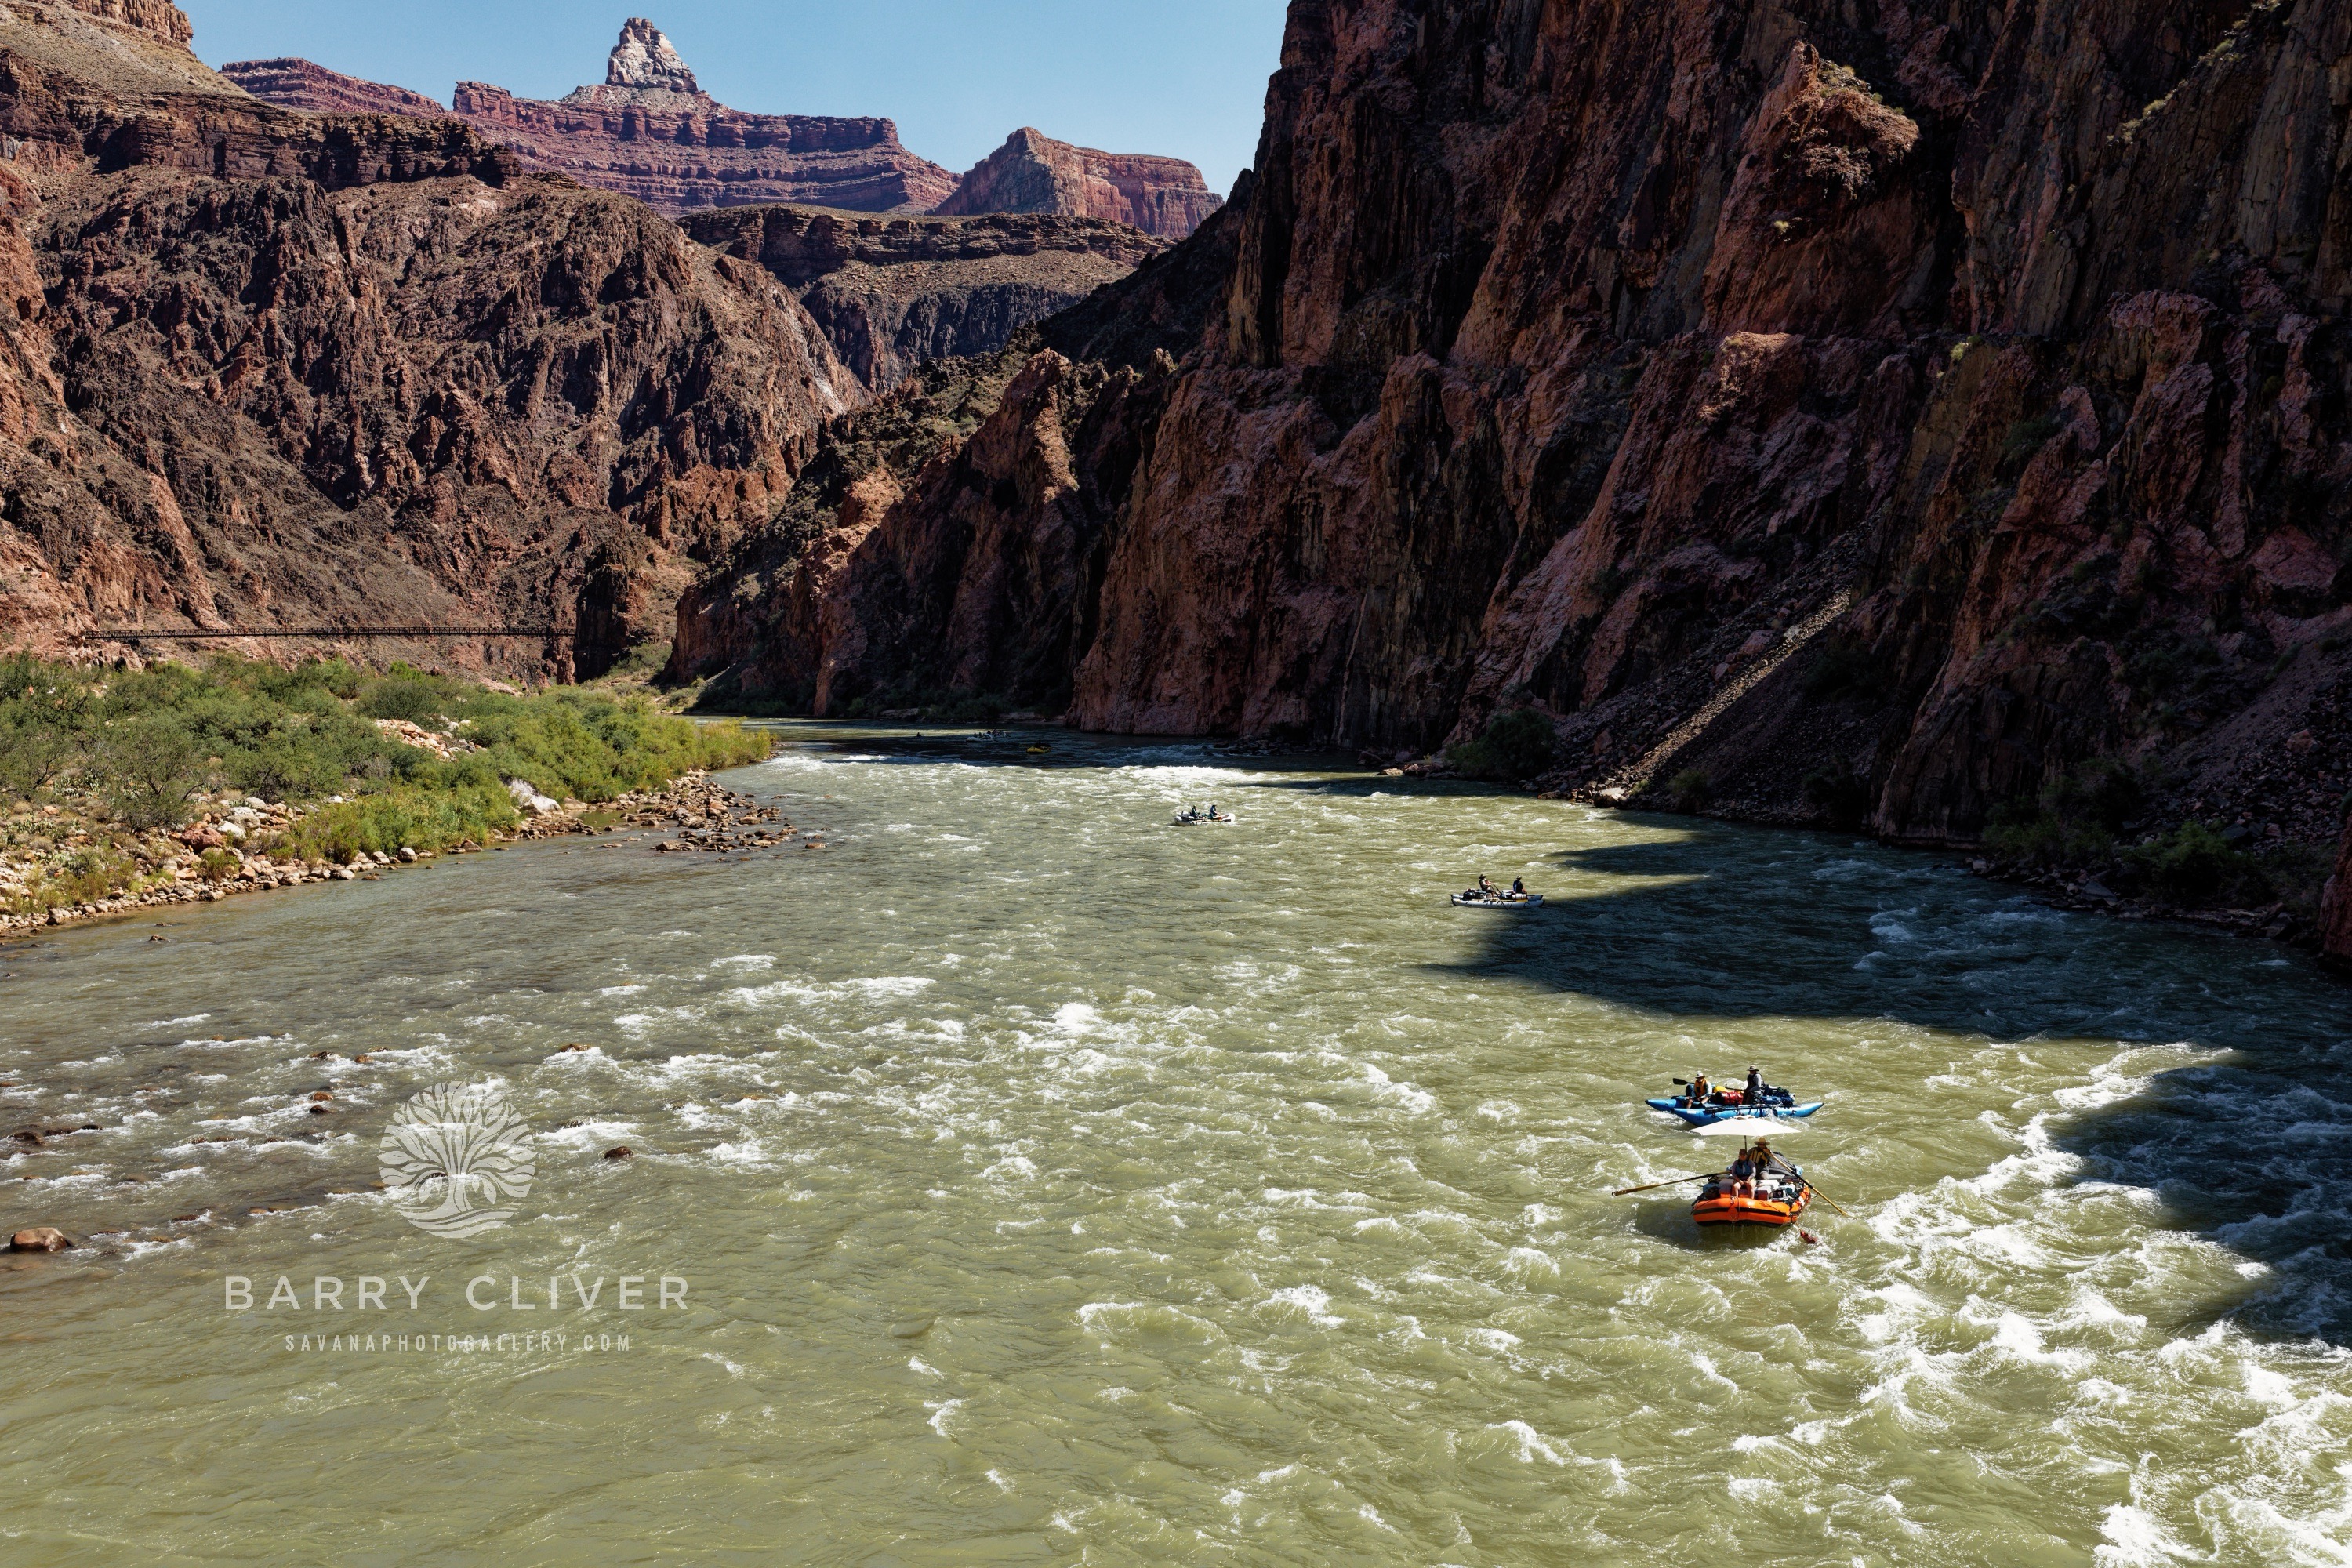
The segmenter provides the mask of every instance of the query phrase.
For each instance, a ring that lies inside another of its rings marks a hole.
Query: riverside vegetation
[[[768,741],[735,723],[700,724],[660,713],[648,702],[570,688],[522,694],[397,665],[368,675],[341,660],[311,660],[289,668],[222,654],[196,668],[163,662],[140,669],[92,670],[18,654],[0,658],[0,789],[15,805],[0,832],[0,919],[39,919],[170,888],[331,869],[482,845],[516,830],[531,808],[511,780],[586,808],[665,787],[688,773],[753,762],[767,752]]]

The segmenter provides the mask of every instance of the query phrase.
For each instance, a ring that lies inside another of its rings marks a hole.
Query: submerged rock
[[[52,1226],[36,1226],[13,1233],[9,1250],[16,1252],[57,1252],[69,1249],[76,1245],[65,1233]]]

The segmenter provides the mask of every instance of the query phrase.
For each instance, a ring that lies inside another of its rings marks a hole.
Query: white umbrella
[[[1762,1116],[1730,1119],[1711,1122],[1696,1129],[1700,1136],[1774,1140],[1788,1134],[1810,1130],[1804,1122]]]

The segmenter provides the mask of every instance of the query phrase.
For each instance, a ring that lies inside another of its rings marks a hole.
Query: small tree
[[[184,818],[187,801],[205,781],[207,758],[204,748],[182,724],[158,715],[146,715],[114,721],[99,731],[93,750],[96,771],[118,817],[134,827],[148,828],[177,825]]]
[[[15,795],[33,795],[69,768],[80,755],[89,720],[89,693],[79,681],[19,652],[0,659],[0,786]]]

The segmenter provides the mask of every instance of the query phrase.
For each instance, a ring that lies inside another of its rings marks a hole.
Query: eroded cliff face
[[[695,240],[766,268],[795,293],[848,364],[873,391],[887,391],[924,361],[991,354],[1004,347],[1023,327],[1068,308],[1168,246],[1121,223],[1048,215],[961,218],[864,216],[781,206],[736,208],[687,216],[680,223]]]
[[[551,101],[521,98],[490,83],[459,81],[446,110],[432,100],[291,58],[226,65],[223,75],[270,103],[300,110],[363,109],[369,112],[430,117],[453,116],[533,171],[561,174],[592,186],[629,195],[671,216],[699,209],[790,202],[872,212],[928,211],[955,188],[951,173],[908,151],[888,119],[755,114],[730,109],[702,91],[670,41],[646,18],[629,18],[608,58],[606,79]]]
[[[1552,718],[1565,759],[1549,785],[1612,797],[1668,773],[1702,777],[1720,809],[1777,820],[1859,819],[1895,839],[1963,843],[2106,759],[2135,769],[2151,822],[2195,815],[2252,840],[2333,845],[2347,777],[2352,455],[2343,316],[2351,290],[2344,153],[2352,9],[2335,0],[2205,6],[2155,0],[1609,5],[1581,0],[1427,5],[1294,0],[1255,176],[1232,236],[1202,236],[1165,260],[1217,256],[1219,307],[1199,332],[1164,340],[1181,360],[1072,602],[1087,605],[1067,676],[1007,693],[1016,700],[1068,688],[1071,722],[1118,730],[1279,731],[1382,751],[1419,751],[1523,706]],[[774,665],[780,686],[836,694],[894,679],[948,623],[922,620]],[[828,579],[838,604],[937,521],[904,498]]]
[[[297,57],[232,62],[219,68],[223,78],[257,98],[277,106],[313,113],[356,113],[431,118],[447,116],[449,110],[436,100],[404,88],[373,82],[335,72]]]
[[[1050,214],[1109,220],[1172,240],[1192,234],[1223,201],[1207,188],[1199,170],[1187,161],[1154,155],[1110,153],[1063,142],[1025,126],[961,178],[954,192],[934,210],[943,216],[996,213]]]
[[[259,105],[147,32],[79,17],[58,27],[18,6],[0,27],[0,131],[23,143],[1,171],[0,274],[14,280],[0,328],[0,642],[58,650],[105,626],[340,622],[558,622],[577,630],[558,644],[390,650],[542,673],[591,673],[670,628],[670,603],[695,566],[775,510],[824,422],[865,399],[806,313],[768,272],[698,247],[656,214],[609,194],[523,175],[461,124],[300,114]]]

